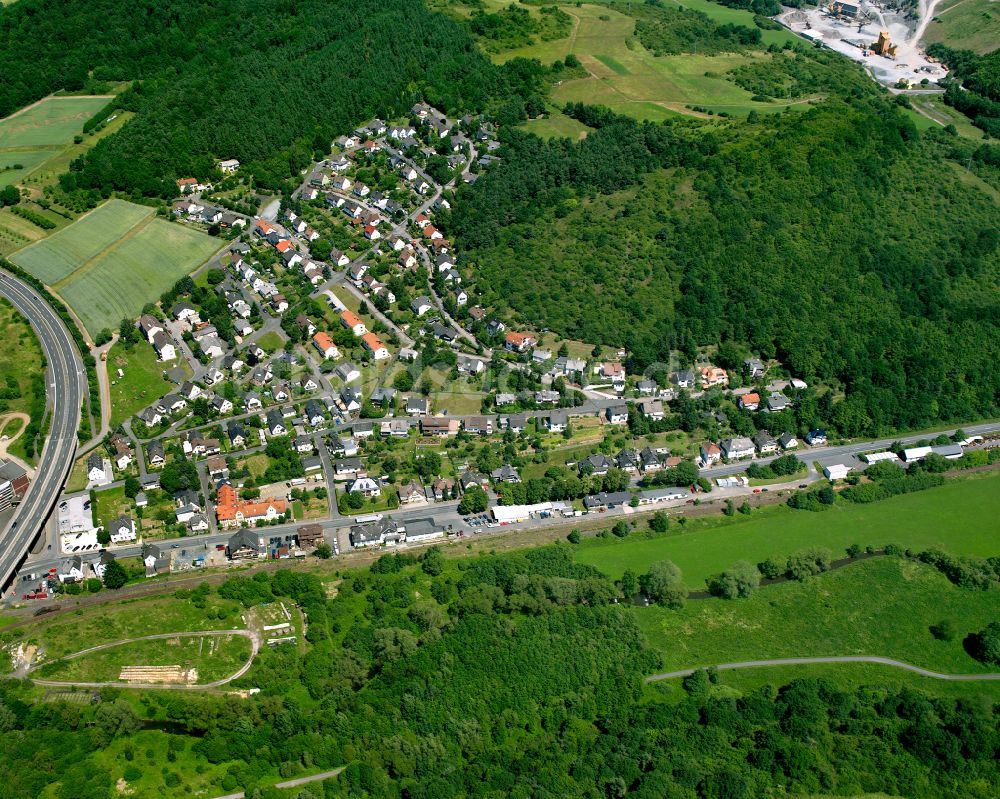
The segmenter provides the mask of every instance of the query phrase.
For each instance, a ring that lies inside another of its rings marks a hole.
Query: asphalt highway
[[[35,476],[9,524],[0,534],[0,587],[6,589],[43,527],[60,495],[74,459],[85,382],[82,363],[72,338],[53,308],[27,284],[6,272],[0,271],[0,294],[10,301],[29,321],[37,334],[48,364],[46,379],[47,404],[50,412],[49,434],[37,464]]]

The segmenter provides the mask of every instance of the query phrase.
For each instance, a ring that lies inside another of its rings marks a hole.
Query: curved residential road
[[[48,436],[39,459],[35,475],[9,525],[0,532],[0,588],[6,588],[50,515],[71,469],[76,448],[82,398],[85,390],[82,361],[72,338],[53,308],[26,283],[6,272],[0,271],[0,294],[11,302],[29,321],[37,334],[47,361],[46,390],[50,422]]]
[[[242,667],[231,675],[211,682],[194,684],[144,683],[114,681],[96,682],[56,681],[31,678],[35,684],[44,686],[97,688],[108,687],[144,689],[203,690],[222,686],[244,675],[251,667],[260,650],[260,638],[256,632],[244,629],[221,630],[156,634],[129,639],[123,639],[91,647],[71,654],[52,662],[75,659],[95,652],[143,641],[179,638],[217,637],[236,635],[249,638],[251,642],[251,654]],[[45,663],[40,663],[27,672],[41,667]]]
[[[828,657],[798,658],[786,658],[739,662],[698,668],[713,668],[720,671],[764,667],[800,665],[856,663],[867,663],[888,666],[908,671],[926,677],[948,681],[989,681],[1000,680],[1000,673],[968,674],[943,674],[890,658],[875,656],[832,656]],[[698,670],[694,668],[652,675],[643,680],[647,683],[687,676]]]

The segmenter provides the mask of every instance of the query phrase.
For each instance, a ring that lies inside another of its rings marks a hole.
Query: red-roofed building
[[[505,338],[505,347],[511,351],[522,353],[536,345],[536,341],[530,334],[515,332],[508,332]]]
[[[380,360],[389,358],[390,354],[385,344],[373,332],[368,332],[362,336],[362,342],[364,346],[373,356],[375,360]]]
[[[178,179],[176,182],[179,190],[183,193],[189,193],[197,190],[198,182],[196,178],[192,177]]]
[[[740,396],[739,401],[741,408],[745,410],[752,411],[757,410],[760,404],[760,398],[759,394],[754,392],[755,393],[748,393]]]
[[[217,521],[221,527],[230,527],[253,526],[260,521],[270,521],[283,515],[287,510],[287,501],[283,499],[268,499],[257,501],[241,501],[232,485],[225,482],[218,490],[216,509]]]
[[[290,250],[294,249],[294,244],[290,240],[286,239],[282,239],[275,245],[275,249],[280,253],[284,253]]]
[[[349,310],[345,310],[340,315],[341,323],[352,332],[355,336],[360,337],[364,335],[368,332],[365,322],[356,314]]]
[[[338,349],[329,335],[325,332],[319,332],[314,335],[312,340],[314,346],[322,355],[326,359],[334,359],[339,358],[340,354]]]

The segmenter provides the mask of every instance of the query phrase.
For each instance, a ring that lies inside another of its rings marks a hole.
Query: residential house
[[[464,374],[477,375],[482,373],[486,368],[486,360],[475,356],[460,354],[457,357],[457,368],[460,374]]]
[[[445,501],[452,498],[455,492],[456,480],[448,478],[439,478],[432,483],[431,489],[431,493],[435,501]]]
[[[744,360],[743,364],[744,372],[752,379],[762,378],[766,372],[766,367],[764,363],[758,359],[754,358],[749,358]]]
[[[613,424],[626,424],[628,420],[628,409],[626,405],[622,404],[607,408],[606,413],[608,421]]]
[[[371,332],[368,332],[361,337],[363,346],[370,352],[376,361],[390,358],[390,354],[388,349],[378,336]]]
[[[430,400],[424,397],[415,395],[407,398],[405,406],[405,412],[411,416],[422,416],[430,414]]]
[[[87,460],[87,470],[88,480],[93,483],[105,483],[108,479],[108,475],[105,469],[103,457],[99,454],[95,453],[89,456]]]
[[[278,436],[283,436],[287,434],[288,430],[284,422],[283,416],[279,410],[273,408],[267,412],[266,419],[266,423],[269,434],[273,437]]]
[[[334,371],[334,375],[344,382],[347,383],[357,380],[362,376],[357,366],[349,362],[345,362],[337,367]]]
[[[445,417],[422,417],[420,420],[420,428],[423,435],[439,437],[452,437],[458,434],[461,424],[459,420],[455,418]]]
[[[540,418],[543,427],[550,432],[555,433],[562,433],[567,429],[569,422],[568,414],[563,411],[554,411]]]
[[[611,468],[616,468],[614,463],[608,456],[598,453],[589,456],[581,460],[578,464],[578,468],[581,474],[585,475],[602,476],[606,475]]]
[[[729,460],[738,460],[746,458],[752,458],[756,451],[753,443],[750,439],[743,437],[726,438],[720,441],[720,447],[725,458]]]
[[[788,408],[791,404],[791,400],[783,394],[774,391],[767,399],[767,412],[780,412]]]
[[[226,482],[219,487],[217,494],[216,511],[217,521],[221,527],[252,526],[262,521],[271,521],[284,515],[288,509],[287,501],[283,499],[264,499],[257,501],[247,501],[239,500],[236,491],[230,483]]]
[[[510,351],[523,353],[537,344],[536,339],[530,334],[511,331],[506,334],[505,341],[505,347]]]
[[[348,329],[357,337],[363,336],[368,332],[365,322],[356,314],[349,310],[344,310],[340,315],[341,324]]]
[[[165,463],[165,455],[163,443],[159,440],[150,441],[146,446],[146,460],[147,466],[154,467],[162,467]]]
[[[658,453],[650,447],[646,447],[639,451],[639,465],[642,472],[649,473],[658,471],[663,468],[663,463]]]
[[[417,317],[421,317],[426,313],[433,309],[433,305],[430,300],[430,299],[425,296],[421,296],[414,299],[411,303],[410,308]]]
[[[778,441],[765,430],[759,430],[753,438],[753,442],[757,449],[758,453],[762,456],[772,454],[778,451]]]
[[[672,373],[670,377],[670,382],[680,388],[688,389],[693,387],[695,382],[695,373],[691,370],[680,370]]]
[[[516,468],[509,464],[506,464],[490,473],[491,477],[495,483],[521,483],[521,478]]]
[[[610,492],[604,492],[584,497],[583,503],[586,510],[595,510],[603,508],[609,509],[630,504],[632,500],[632,495],[629,491]]]
[[[665,411],[662,402],[657,399],[646,399],[638,402],[637,406],[640,412],[643,416],[651,421],[662,421],[665,417]]]
[[[143,561],[145,568],[145,573],[147,577],[152,577],[164,573],[169,572],[171,563],[171,556],[170,551],[163,547],[155,545],[148,545],[143,548]]]
[[[343,409],[350,413],[355,413],[361,410],[363,402],[362,392],[356,387],[350,386],[346,386],[341,389],[340,395],[340,399]]]
[[[165,331],[162,323],[152,315],[145,314],[140,316],[138,324],[141,331],[149,343],[152,343],[153,337],[156,333]]]
[[[250,560],[262,558],[266,553],[265,538],[245,528],[240,530],[228,539],[226,547],[226,553],[230,560]]]
[[[423,487],[417,480],[412,480],[400,486],[398,491],[400,504],[413,504],[426,502],[427,498]]]
[[[806,438],[806,442],[811,446],[822,446],[826,445],[828,441],[826,431],[823,429],[816,429],[808,432]]]
[[[236,421],[231,421],[227,427],[227,434],[233,447],[237,449],[241,449],[245,447],[246,443],[246,432],[242,424]]]
[[[502,426],[514,433],[522,433],[527,427],[530,416],[526,413],[515,413],[501,418]]]
[[[134,520],[126,516],[123,516],[111,521],[108,526],[108,532],[112,543],[122,543],[135,541],[137,537],[136,530],[136,524]]]
[[[312,341],[314,346],[324,359],[336,359],[340,357],[339,351],[332,339],[326,332],[319,332],[313,336]]]
[[[741,395],[739,398],[739,404],[742,409],[748,411],[755,411],[759,408],[761,399],[759,394],[755,392],[752,392]]]
[[[335,477],[342,478],[350,476],[355,476],[364,470],[362,461],[356,457],[337,459],[334,464]]]
[[[309,392],[317,390],[319,386],[319,384],[315,378],[311,374],[306,374],[299,380],[299,386],[302,391]]]
[[[784,451],[797,448],[798,442],[794,435],[786,432],[779,436],[778,443]]]
[[[722,451],[719,446],[712,442],[706,442],[701,445],[700,450],[701,459],[704,464],[709,465],[720,462],[722,458]]]
[[[171,338],[161,330],[156,332],[153,336],[152,343],[160,361],[169,361],[174,360],[177,358],[175,347]]]
[[[621,449],[615,457],[615,463],[617,468],[627,472],[634,473],[639,471],[640,463],[640,458],[639,453],[632,449]]]
[[[490,435],[493,431],[493,421],[492,417],[477,415],[467,417],[463,420],[462,425],[465,432],[475,435]]]
[[[349,535],[352,547],[357,548],[397,544],[406,541],[405,527],[399,522],[389,519],[382,519],[368,523],[351,526]]]
[[[381,486],[377,481],[369,477],[357,477],[347,485],[347,489],[348,493],[358,493],[367,498],[373,498],[381,496],[382,491]]]
[[[728,375],[724,369],[714,366],[706,366],[699,370],[701,384],[703,388],[707,388],[721,386],[727,386],[729,381]]]

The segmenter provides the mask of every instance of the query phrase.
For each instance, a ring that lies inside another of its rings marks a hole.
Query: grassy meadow
[[[111,424],[113,428],[171,390],[173,384],[162,375],[165,364],[158,362],[153,347],[143,341],[128,348],[118,342],[108,352],[107,366],[110,386],[111,408]],[[118,376],[119,369],[123,372],[123,377]]]
[[[886,656],[945,673],[987,673],[990,668],[968,656],[963,647],[963,638],[995,620],[1000,602],[1000,587],[983,591],[956,587],[932,566],[900,558],[876,557],[807,580],[763,587],[746,600],[691,600],[679,612],[660,607],[634,608],[634,614],[651,644],[662,653],[664,671],[711,664],[773,658],[854,655]],[[938,641],[928,631],[929,626],[946,619],[953,622],[956,632],[952,641]]]
[[[135,318],[146,302],[157,297],[177,280],[204,262],[218,247],[214,240],[196,230],[155,218],[153,209],[120,200],[111,200],[64,229],[14,254],[11,260],[49,285],[72,307],[92,337],[104,327],[114,327],[124,317]]]
[[[189,601],[168,597],[131,600],[102,604],[88,610],[82,609],[48,621],[41,621],[25,630],[24,641],[41,645],[47,660],[55,660],[88,647],[125,639],[160,633],[231,629],[243,626],[238,606],[213,594],[205,608],[199,608]]]
[[[742,116],[755,109],[761,112],[779,111],[802,102],[752,102],[751,94],[725,79],[724,72],[751,61],[769,58],[765,53],[738,53],[709,56],[686,54],[655,57],[633,37],[636,20],[626,14],[627,4],[617,3],[615,8],[588,4],[558,6],[575,19],[569,37],[510,50],[494,57],[500,62],[519,56],[534,57],[548,64],[571,53],[576,55],[589,74],[585,77],[563,81],[553,88],[552,99],[558,107],[570,101],[605,105],[618,112],[642,119],[661,120],[678,113],[691,114],[690,105]],[[754,28],[752,13],[722,6],[707,0],[693,0],[682,5],[702,12],[720,23],[734,23]],[[527,126],[540,135],[579,136],[580,129],[541,120]],[[763,45],[798,40],[786,31],[763,31]]]
[[[783,505],[754,511],[754,516],[725,518],[721,516],[688,521],[682,533],[674,520],[669,534],[655,538],[587,539],[577,550],[577,561],[593,565],[615,579],[628,569],[642,574],[653,561],[669,559],[681,567],[686,585],[702,590],[706,579],[741,559],[756,563],[774,555],[782,556],[810,546],[826,546],[838,557],[852,544],[880,546],[890,542],[917,549],[937,547],[957,555],[995,556],[1000,553],[1000,543],[992,520],[1000,516],[1000,473],[994,472],[980,476],[948,482],[944,486],[867,505],[853,505],[842,501],[823,513],[792,510]]]
[[[204,637],[178,636],[173,638],[138,641],[49,664],[40,671],[44,679],[78,682],[97,682],[118,681],[122,668],[130,666],[178,666],[184,670],[197,669],[197,679],[191,684],[201,684],[225,678],[236,672],[249,658],[251,650],[250,640],[241,635]]]
[[[942,42],[954,48],[973,50],[983,55],[997,48],[1000,43],[1000,8],[994,0],[943,0],[935,10],[935,15],[926,30],[922,42],[925,45],[936,42]]]
[[[21,148],[26,149],[52,147],[68,144],[81,131],[84,123],[111,100],[110,96],[95,97],[50,97],[0,120],[0,151],[8,151]]]

